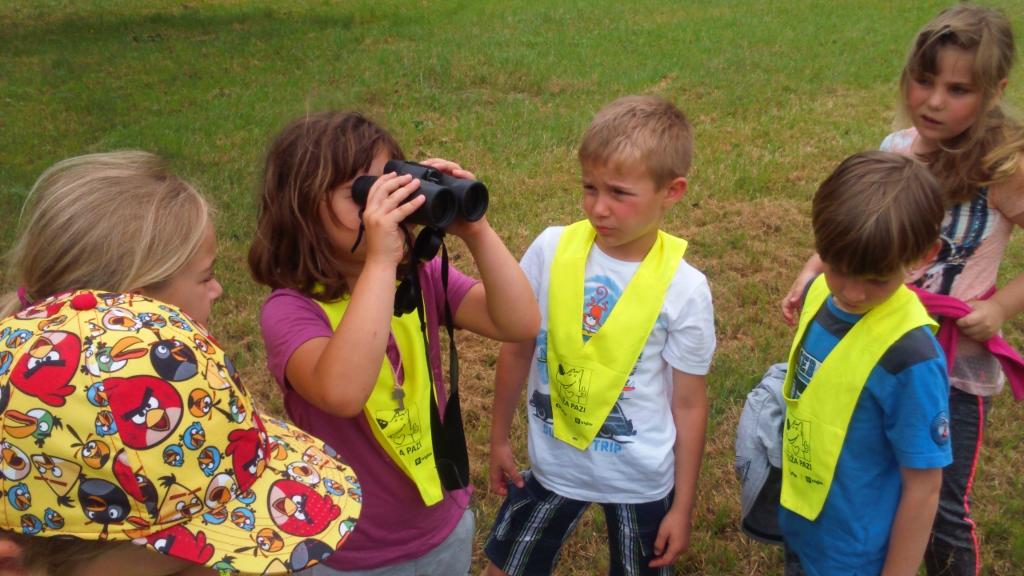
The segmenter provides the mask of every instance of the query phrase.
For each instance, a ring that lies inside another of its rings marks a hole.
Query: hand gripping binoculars
[[[425,202],[412,214],[406,218],[406,222],[442,230],[458,217],[470,222],[478,220],[484,216],[488,205],[488,192],[485,185],[476,181],[458,178],[448,175],[434,168],[416,163],[397,160],[391,160],[385,164],[384,173],[394,172],[400,175],[410,175],[420,180],[420,187],[406,199],[403,204],[421,195],[426,198]],[[352,188],[352,199],[358,206],[365,207],[368,193],[378,177],[374,176],[360,176],[354,182]]]

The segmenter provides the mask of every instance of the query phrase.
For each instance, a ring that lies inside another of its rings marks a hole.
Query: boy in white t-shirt
[[[715,346],[712,302],[706,278],[682,259],[687,242],[659,231],[665,213],[685,194],[693,147],[692,127],[684,114],[669,102],[651,96],[630,96],[618,100],[600,110],[584,136],[579,150],[586,221],[543,231],[520,262],[538,299],[543,329],[535,342],[503,344],[497,365],[489,474],[491,490],[506,497],[485,545],[489,575],[550,574],[563,544],[591,502],[604,507],[609,531],[610,575],[668,574],[688,545],[697,480],[704,447],[707,416],[706,377]],[[519,476],[510,445],[509,432],[515,409],[527,381],[529,456],[533,467]]]

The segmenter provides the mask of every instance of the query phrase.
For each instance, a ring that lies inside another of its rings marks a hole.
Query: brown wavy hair
[[[337,300],[351,291],[341,272],[342,264],[319,215],[320,206],[330,203],[333,191],[362,171],[368,170],[377,154],[383,150],[393,159],[405,159],[396,140],[376,123],[356,112],[327,111],[309,114],[287,125],[273,141],[267,154],[261,191],[256,234],[248,255],[248,263],[253,280],[274,289],[294,289],[322,301]],[[337,223],[337,217],[330,211],[331,218]]]
[[[951,47],[975,53],[972,79],[982,92],[981,113],[969,129],[952,141],[942,142],[940,150],[921,157],[938,177],[945,193],[947,207],[970,200],[980,188],[1007,180],[1020,170],[1024,143],[1024,126],[1002,106],[1000,83],[1008,77],[1014,61],[1014,42],[1010,23],[1002,11],[977,5],[958,5],[944,11],[920,30],[912,44],[900,81],[901,103],[897,112],[897,126],[909,126],[910,112],[906,107],[911,83],[937,73],[937,59],[942,48]]]

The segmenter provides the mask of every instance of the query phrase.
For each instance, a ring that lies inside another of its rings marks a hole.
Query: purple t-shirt
[[[332,446],[357,474],[362,488],[363,508],[355,530],[341,549],[323,562],[329,567],[340,570],[367,570],[395,564],[423,556],[444,541],[456,526],[469,502],[471,489],[447,493],[441,502],[429,507],[424,504],[416,486],[390,458],[374,437],[364,414],[351,418],[343,418],[323,412],[298,394],[285,379],[286,363],[298,347],[314,338],[330,338],[333,334],[327,315],[313,299],[294,290],[274,290],[262,306],[260,323],[267,354],[268,367],[282,391],[287,413],[298,426]],[[428,327],[431,362],[442,410],[446,397],[439,346],[439,319],[443,319],[444,309],[440,259],[435,258],[421,267],[420,274]],[[448,298],[453,315],[467,292],[477,281],[449,267]],[[399,361],[398,349],[392,336],[387,347],[387,355],[393,365]]]

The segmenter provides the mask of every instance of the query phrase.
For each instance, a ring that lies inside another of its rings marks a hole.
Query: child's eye
[[[970,89],[963,87],[957,86],[953,86],[950,90],[952,94],[959,95],[965,95],[970,93]]]
[[[931,79],[920,77],[922,78],[913,78],[912,81],[916,84],[920,86],[926,87],[931,85]]]

